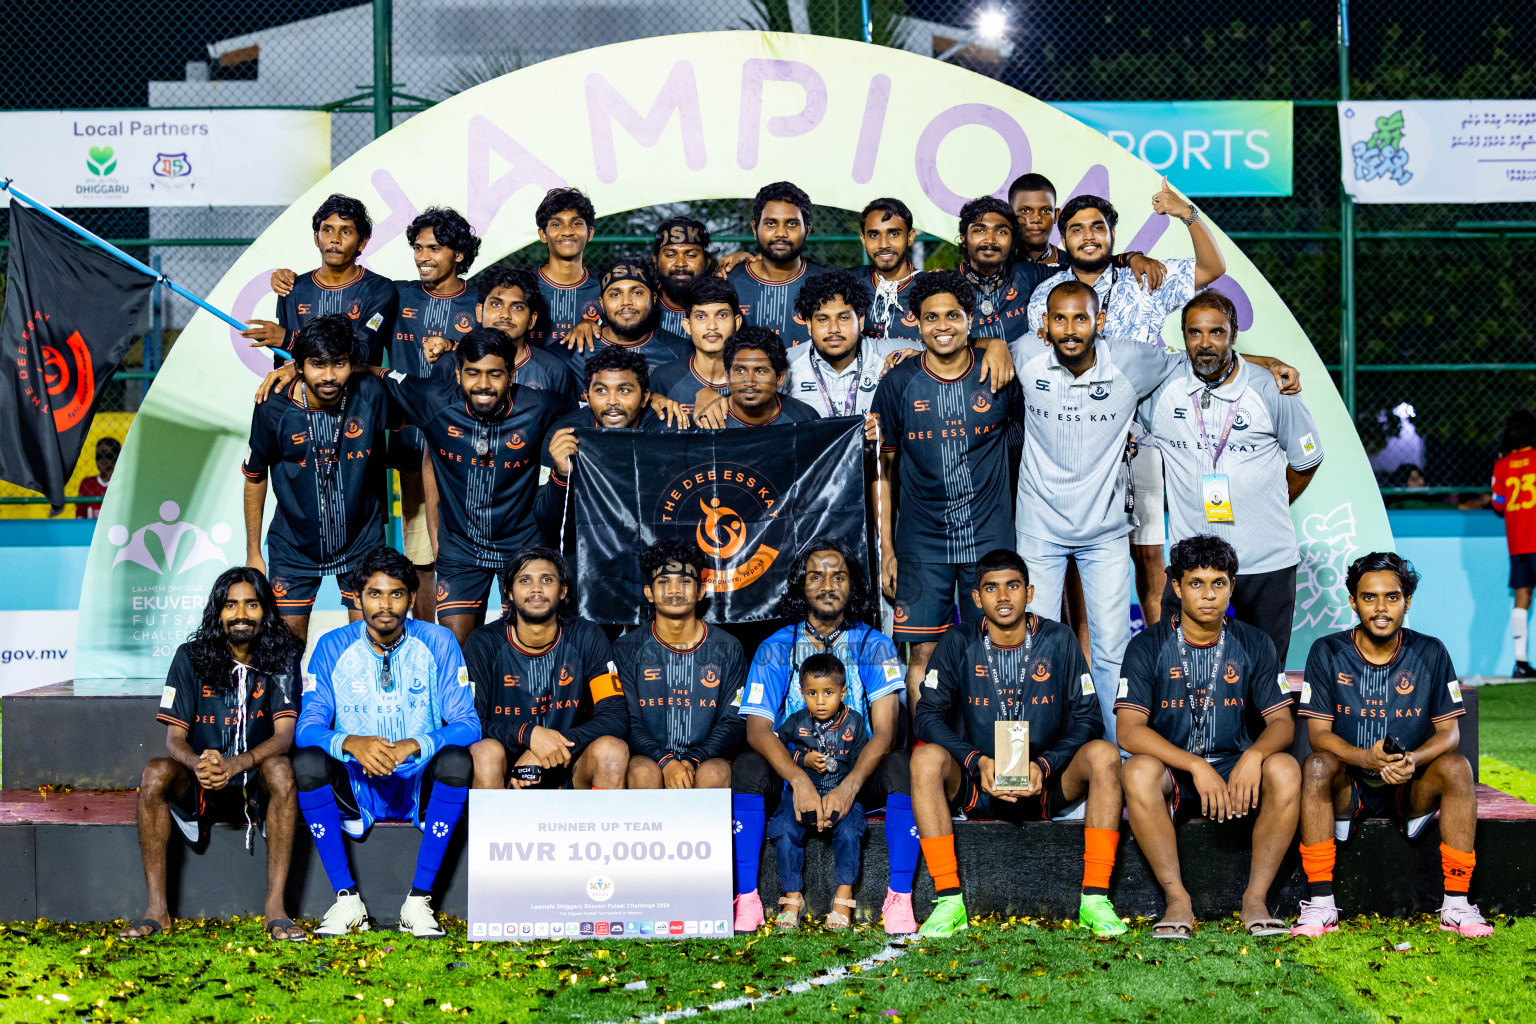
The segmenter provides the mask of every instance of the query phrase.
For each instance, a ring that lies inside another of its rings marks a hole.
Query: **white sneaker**
[[[337,900],[324,916],[314,933],[319,936],[334,937],[349,934],[354,928],[358,931],[368,931],[370,927],[368,916],[362,897],[357,892],[344,895],[338,895]]]
[[[399,913],[399,931],[411,933],[416,938],[434,939],[444,937],[446,933],[439,925],[431,905],[431,896],[412,896],[408,895]]]

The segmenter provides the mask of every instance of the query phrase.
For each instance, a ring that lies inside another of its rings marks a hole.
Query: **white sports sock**
[[[1468,898],[1466,894],[1457,895],[1445,894],[1441,910],[1442,914],[1446,910],[1458,908],[1465,909],[1470,907]]]
[[[1525,662],[1527,658],[1527,609],[1514,608],[1511,613],[1510,630],[1513,638],[1515,659],[1518,662]]]

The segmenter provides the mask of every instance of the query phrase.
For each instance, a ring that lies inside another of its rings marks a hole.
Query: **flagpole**
[[[215,307],[200,297],[172,281],[163,274],[140,261],[90,231],[16,188],[10,178],[0,180],[0,191],[6,191],[57,224],[92,243],[130,267],[162,283],[174,293],[216,316],[228,324],[242,331],[249,329],[250,325]],[[286,359],[292,358],[288,352],[279,348],[271,348],[272,352]]]

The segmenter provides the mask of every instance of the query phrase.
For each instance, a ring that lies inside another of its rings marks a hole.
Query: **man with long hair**
[[[173,820],[189,843],[200,843],[216,815],[238,810],[246,824],[247,849],[251,848],[256,823],[264,818],[267,856],[266,930],[272,939],[302,941],[306,933],[285,913],[284,902],[297,809],[293,769],[287,755],[294,739],[303,646],[278,613],[272,588],[261,571],[239,566],[222,572],[213,585],[198,629],[176,650],[156,719],[166,725],[166,756],[152,759],[143,772],[137,798],[136,818],[148,896],[147,910],[118,933],[121,939],[148,938],[171,926],[166,890],[166,854]]]
[[[533,546],[516,553],[502,575],[503,617],[472,632],[463,648],[471,677],[477,681],[476,706],[485,736],[471,747],[475,789],[559,788],[622,789],[628,762],[628,709],[608,642],[600,628],[575,616],[575,590],[564,558],[552,548]]]
[[[910,894],[919,851],[911,804],[907,753],[894,747],[904,675],[893,641],[869,623],[878,619],[873,592],[862,565],[846,544],[832,538],[816,538],[806,545],[793,565],[777,613],[791,622],[763,641],[753,657],[741,710],[750,749],[735,759],[732,769],[737,931],[752,931],[765,919],[756,881],[768,814],[784,799],[792,799],[798,815],[814,815],[820,828],[847,814],[855,802],[867,810],[885,808],[890,881],[882,913],[886,931],[894,935],[917,930]],[[834,654],[846,668],[844,703],[867,722],[871,737],[845,777],[830,791],[821,795],[803,768],[795,762],[775,731],[806,706],[799,684],[799,670],[809,657]]]

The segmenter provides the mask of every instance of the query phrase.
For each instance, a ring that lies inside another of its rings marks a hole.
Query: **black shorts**
[[[1536,553],[1510,554],[1510,568],[1508,586],[1512,589],[1536,588]]]
[[[1046,778],[1039,794],[1019,798],[1013,802],[998,799],[981,790],[979,776],[963,771],[961,784],[955,800],[951,804],[951,812],[962,812],[969,818],[984,818],[1014,822],[1047,821],[1064,813],[1073,803],[1065,798],[1060,787],[1060,772]]]
[[[957,603],[961,621],[968,624],[981,620],[981,613],[970,596],[974,583],[975,563],[944,563],[899,559],[895,616],[892,636],[896,643],[916,643],[937,642],[954,620]]]
[[[1200,794],[1190,773],[1170,768],[1169,773],[1175,786],[1170,800],[1170,813],[1176,825],[1202,815]],[[1228,780],[1241,755],[1227,755],[1206,759],[1224,781]]]
[[[1335,819],[1335,839],[1345,843],[1352,838],[1358,822],[1372,818],[1386,819],[1394,822],[1407,838],[1416,840],[1433,816],[1432,812],[1413,819],[1409,819],[1411,783],[1371,785],[1380,779],[1364,777],[1351,770],[1348,774],[1351,787],[1350,801],[1344,817]]]
[[[502,567],[487,567],[479,565],[440,543],[435,565],[438,618],[466,615],[481,617],[485,613],[490,592]]]
[[[268,559],[269,578],[273,591],[277,611],[282,615],[297,616],[310,614],[322,580],[327,575],[335,576],[340,590],[343,606],[350,610],[361,610],[355,594],[350,590],[346,572],[323,572],[312,566],[303,566],[283,563]]]
[[[183,837],[194,845],[207,835],[208,826],[216,822],[245,823],[248,819],[260,826],[264,823],[268,800],[268,794],[257,770],[247,773],[248,782],[242,784],[237,777],[220,790],[209,790],[199,785],[191,773],[184,792],[168,801],[170,812]]]

